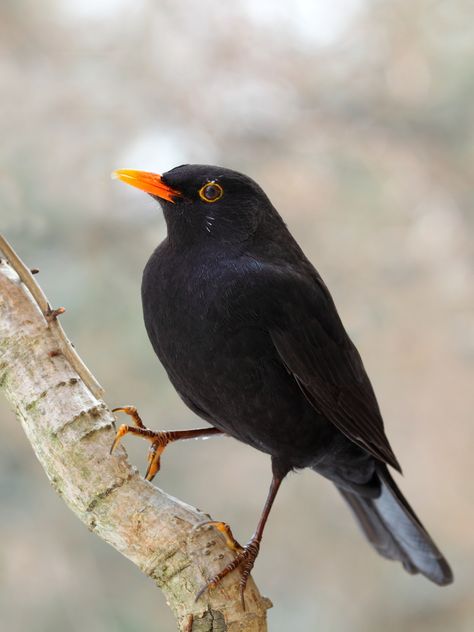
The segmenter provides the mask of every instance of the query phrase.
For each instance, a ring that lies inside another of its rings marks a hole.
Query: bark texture
[[[233,558],[220,534],[208,527],[193,529],[196,525],[208,519],[207,515],[167,494],[144,480],[128,462],[125,450],[121,448],[111,457],[109,451],[114,435],[114,417],[101,397],[101,388],[82,363],[57,323],[53,312],[29,272],[15,256],[6,242],[0,236],[0,248],[9,261],[3,260],[0,265],[0,386],[13,407],[36,454],[53,486],[72,510],[89,528],[133,562],[160,587],[176,617],[179,629],[188,632],[262,632],[266,630],[266,610],[272,604],[261,596],[251,578],[246,589],[246,611],[242,609],[238,589],[239,571],[225,578],[223,585],[195,602],[195,595],[206,580]]]

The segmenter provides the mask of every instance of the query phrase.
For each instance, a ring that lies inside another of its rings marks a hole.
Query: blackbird
[[[115,177],[152,195],[162,206],[167,226],[167,236],[148,261],[143,274],[142,297],[145,325],[152,345],[183,402],[212,427],[189,431],[153,432],[145,427],[134,407],[116,408],[133,416],[135,426],[120,426],[112,449],[128,431],[151,441],[146,478],[151,480],[160,467],[160,456],[167,444],[175,440],[224,433],[270,455],[273,475],[269,493],[256,531],[246,547],[239,547],[225,523],[212,523],[223,532],[237,554],[232,562],[202,588],[214,588],[227,573],[241,567],[241,597],[259,549],[265,524],[282,480],[290,471],[308,467],[333,482],[349,506],[367,539],[383,557],[400,561],[408,573],[420,573],[441,586],[453,581],[450,567],[394,481],[387,466],[402,471],[387,438],[377,400],[359,354],[345,330],[325,283],[302,251],[264,191],[251,178],[227,168],[196,164],[179,166],[161,175],[141,171],[117,170]]]

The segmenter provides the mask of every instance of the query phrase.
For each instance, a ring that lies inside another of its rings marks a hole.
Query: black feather
[[[348,503],[354,513],[361,528],[369,541],[380,554],[387,558],[400,561],[408,572],[414,574],[419,572],[435,583],[443,586],[453,581],[453,575],[449,565],[404,497],[384,464],[380,463],[375,467],[381,483],[381,492],[377,498],[368,498],[356,493],[339,488],[340,492]]]

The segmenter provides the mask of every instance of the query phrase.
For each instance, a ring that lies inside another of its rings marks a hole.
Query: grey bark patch
[[[228,628],[227,627],[224,616],[222,612],[210,609],[201,617],[195,617],[193,621],[192,632],[226,632]]]

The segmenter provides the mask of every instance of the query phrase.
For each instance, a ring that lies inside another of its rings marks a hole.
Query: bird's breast
[[[196,257],[183,255],[178,258],[154,254],[145,269],[142,286],[142,298],[145,324],[152,344],[158,356],[170,375],[173,382],[178,378],[182,381],[201,382],[215,373],[222,360],[222,344],[232,338],[232,328],[230,315],[224,306],[227,283],[225,271],[211,261],[203,261]]]
[[[153,347],[175,388],[186,402],[193,402],[195,408],[202,410],[212,422],[226,432],[266,452],[274,453],[289,441],[292,447],[291,429],[304,414],[308,406],[298,387],[281,362],[268,333],[250,319],[236,315],[228,296],[232,287],[232,274],[218,268],[203,269],[181,262],[171,265],[168,261],[159,265],[155,262],[151,269],[145,270],[142,291],[145,324]],[[315,438],[300,434],[301,442],[312,443]],[[309,434],[315,434],[312,427]]]

